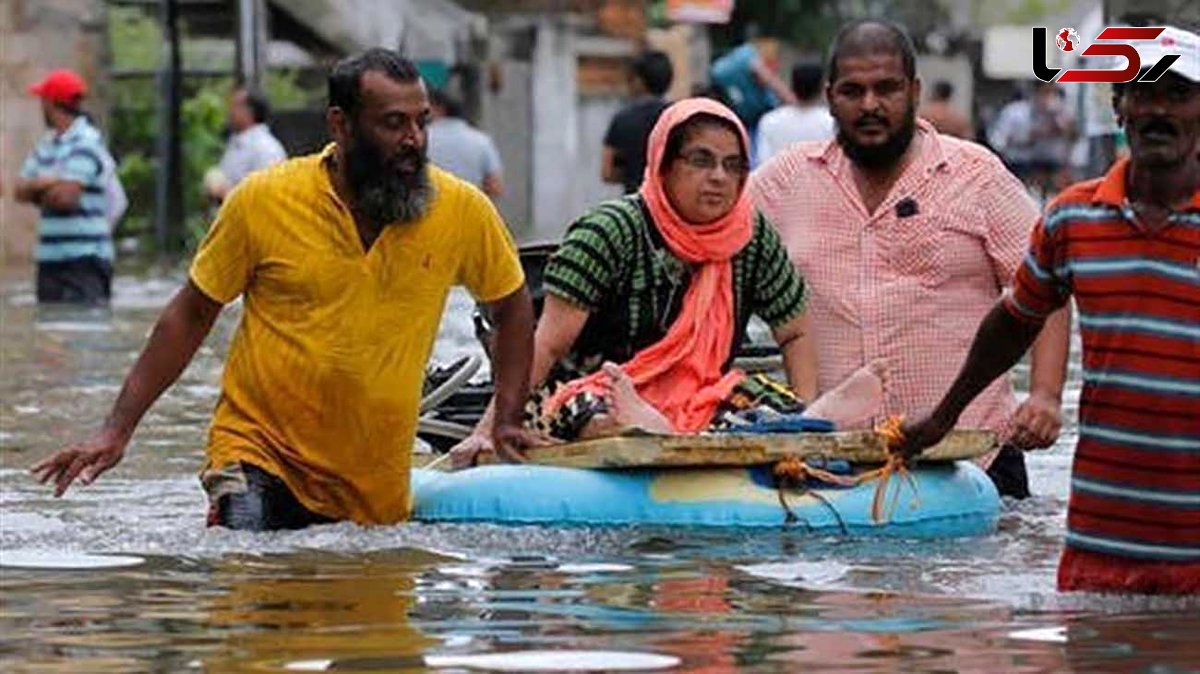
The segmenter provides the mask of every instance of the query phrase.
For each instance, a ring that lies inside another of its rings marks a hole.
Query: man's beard
[[[916,129],[916,115],[915,106],[909,104],[902,126],[883,143],[878,145],[862,145],[855,142],[839,125],[837,141],[849,158],[858,166],[868,169],[883,169],[894,165],[905,153],[913,140]]]
[[[385,158],[375,145],[356,134],[353,146],[346,149],[345,177],[354,195],[358,212],[370,222],[380,225],[412,222],[424,216],[431,200],[432,189],[427,168],[427,159],[422,148],[406,147],[390,158]]]

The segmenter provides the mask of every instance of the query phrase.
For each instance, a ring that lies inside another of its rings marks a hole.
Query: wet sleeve
[[[517,291],[526,281],[515,244],[502,218],[490,200],[480,192],[472,191],[466,198],[466,239],[463,243],[463,255],[459,266],[458,283],[466,288],[477,301],[485,303],[497,301]]]
[[[257,262],[257,252],[252,238],[247,216],[257,192],[252,185],[246,184],[231,192],[223,204],[214,223],[201,243],[192,263],[189,273],[190,280],[209,298],[222,304],[229,303],[243,293],[250,284]]]
[[[570,226],[560,246],[548,262],[544,271],[543,284],[545,291],[589,311],[595,311],[615,292],[624,269],[624,263],[630,258],[622,219],[635,216],[615,207],[602,206],[586,214]]]
[[[996,157],[989,156],[988,178],[979,189],[979,216],[985,224],[984,238],[986,251],[995,277],[997,289],[1010,287],[1028,249],[1031,234],[1039,217],[1038,209],[1024,185],[1004,167]]]
[[[774,228],[760,215],[757,220],[755,236],[758,241],[759,260],[750,280],[754,285],[752,291],[752,311],[772,328],[780,327],[805,312],[807,305],[807,290],[803,277],[789,259],[786,249]]]
[[[1066,225],[1054,217],[1054,211],[1049,211],[1046,217],[1035,226],[1026,254],[1015,275],[1015,281],[1003,300],[1005,308],[1016,318],[1031,322],[1039,322],[1067,303],[1072,291],[1072,281],[1066,261]]]

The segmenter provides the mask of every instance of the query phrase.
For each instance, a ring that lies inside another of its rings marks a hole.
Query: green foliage
[[[162,53],[162,33],[158,22],[139,7],[132,6],[110,5],[107,13],[109,40],[113,67],[118,70],[141,70],[158,68]]]
[[[123,236],[142,235],[151,243],[156,196],[155,182],[160,168],[156,152],[161,131],[159,115],[162,98],[156,76],[127,74],[155,72],[161,65],[163,36],[155,10],[134,6],[108,5],[108,33],[114,70],[128,75],[115,77],[109,95],[112,105],[109,142],[120,163],[118,172],[131,203],[118,233]],[[182,55],[185,66],[230,71],[230,78],[184,78],[181,114],[185,232],[189,249],[205,234],[210,217],[210,209],[202,189],[203,174],[218,162],[225,144],[226,102],[233,83],[233,65],[226,57],[216,58],[214,54],[221,51],[210,39],[190,40],[183,25]],[[263,88],[276,109],[304,108],[319,102],[321,93],[303,85],[301,70],[268,71]]]
[[[155,198],[155,163],[142,153],[131,153],[122,157],[117,172],[129,200],[129,206],[116,231],[117,237],[135,236],[149,231],[152,227],[153,209]]]
[[[712,26],[710,32],[716,53],[720,53],[741,43],[751,37],[770,37],[778,39],[801,51],[823,53],[846,15],[844,0],[763,0],[749,1],[743,0],[735,4],[731,20],[728,24]],[[650,21],[665,17],[665,11],[660,7],[651,6]]]
[[[123,166],[126,160],[148,164],[148,157],[153,156],[159,131],[158,126],[158,95],[155,81],[148,79],[114,79],[109,92],[112,102],[112,108],[109,124],[110,147]],[[152,183],[154,179],[152,166],[149,172],[144,173],[138,168],[134,168],[128,181],[122,173],[122,182],[130,196],[130,207],[123,222],[126,223],[140,215],[145,215],[144,222],[153,211],[153,189],[142,190],[139,186],[131,184],[129,180],[146,180]],[[134,198],[134,193],[146,196],[144,200]],[[133,225],[123,224],[124,228]]]
[[[268,70],[263,85],[264,92],[274,109],[283,110],[290,110],[306,108],[320,101],[321,92],[315,92],[305,88],[301,83],[301,72],[296,69],[281,69],[277,70]]]
[[[155,186],[159,162],[156,156],[158,132],[157,98],[138,100],[135,94],[154,95],[154,88],[131,87],[130,96],[133,106],[115,111],[113,118],[113,136],[120,158],[119,175],[130,199],[130,207],[120,229],[123,234],[148,234],[152,228],[156,193]],[[217,163],[223,150],[226,100],[232,80],[211,80],[206,82],[185,99],[181,107],[181,121],[185,225],[190,240],[202,236],[207,224],[206,201],[202,191],[202,179],[205,171]],[[120,82],[118,86],[146,84],[142,82]]]
[[[205,172],[219,161],[225,142],[224,136],[226,100],[233,80],[216,80],[208,82],[182,104],[181,111],[185,229],[188,250],[193,249],[208,228],[207,199],[203,193],[202,180]]]
[[[1001,3],[984,3],[974,6],[976,21],[986,25],[1006,23],[1024,25],[1035,25],[1051,17],[1066,14],[1071,8],[1071,0],[1020,0],[1019,2]]]
[[[155,200],[155,178],[157,163],[154,159],[155,144],[158,133],[158,94],[156,81],[152,78],[120,78],[115,78],[108,93],[112,106],[109,134],[111,147],[119,161],[118,174],[129,199],[129,206],[117,232],[117,236],[128,236],[148,233],[152,229]],[[109,42],[113,67],[116,72],[153,70],[159,67],[162,47],[162,32],[154,18],[137,6],[109,5],[107,17]]]

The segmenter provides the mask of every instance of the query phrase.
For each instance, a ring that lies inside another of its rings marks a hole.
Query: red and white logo
[[[1119,59],[1117,63],[1124,62],[1124,67],[1116,69],[1075,68],[1064,71],[1060,68],[1052,68],[1047,65],[1047,48],[1048,32],[1045,27],[1033,27],[1033,71],[1036,77],[1045,82],[1076,83],[1118,83],[1134,81],[1155,82],[1182,56],[1177,53],[1166,53],[1164,49],[1170,49],[1175,40],[1168,35],[1160,45],[1154,44],[1166,27],[1107,27],[1100,32],[1093,43],[1084,49],[1075,28],[1063,28],[1053,36],[1055,43],[1061,51],[1077,53],[1081,57],[1102,57]],[[1150,42],[1158,50],[1154,55],[1157,62],[1139,77],[1142,62],[1138,47]]]
[[[1056,45],[1062,52],[1073,52],[1078,51],[1080,42],[1076,29],[1068,27],[1060,30],[1056,36]]]

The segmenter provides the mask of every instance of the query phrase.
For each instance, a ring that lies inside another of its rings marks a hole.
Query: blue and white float
[[[801,490],[776,488],[769,466],[706,468],[648,468],[593,470],[533,465],[490,465],[452,473],[418,469],[413,471],[414,520],[429,522],[483,522],[520,525],[577,526],[620,526],[645,525],[752,528],[797,528],[821,534],[871,535],[924,538],[941,538],[986,535],[996,529],[1001,503],[991,480],[973,462],[959,462],[918,465],[909,471],[912,481],[893,476],[882,494],[885,516],[877,519],[872,512],[879,482],[871,481],[852,487],[818,487]]]

